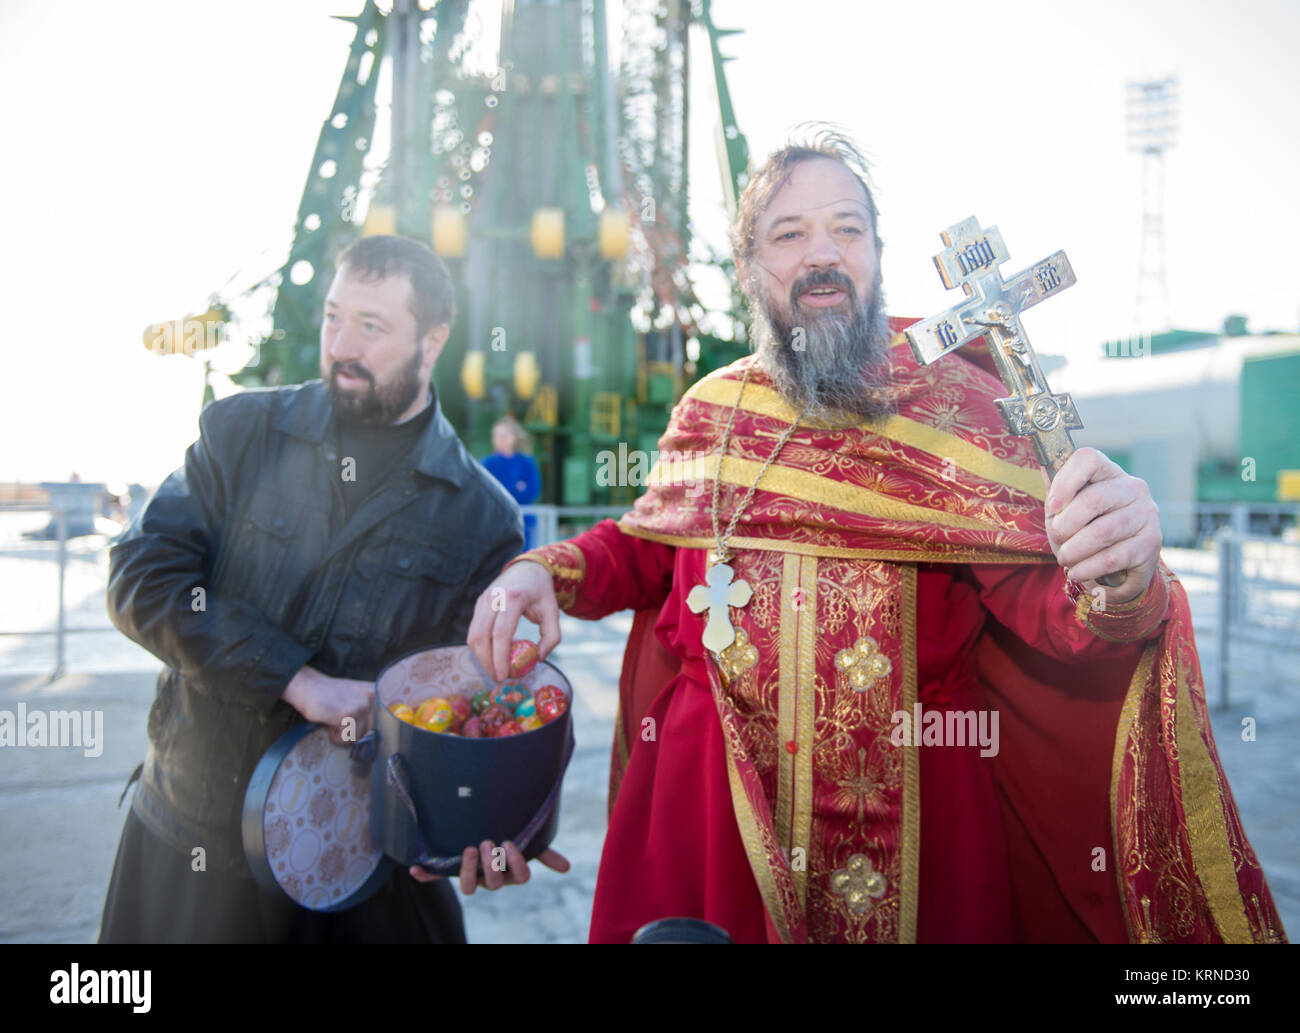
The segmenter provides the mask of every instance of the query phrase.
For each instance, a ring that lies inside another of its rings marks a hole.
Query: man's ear
[[[449,336],[450,326],[444,323],[431,328],[422,339],[423,359],[420,367],[426,379],[431,373],[436,360],[439,356]]]

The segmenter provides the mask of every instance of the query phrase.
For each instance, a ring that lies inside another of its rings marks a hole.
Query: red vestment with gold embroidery
[[[1043,482],[1027,442],[1006,433],[993,403],[1002,386],[986,370],[957,357],[921,368],[897,342],[890,356],[895,415],[875,426],[798,428],[766,475],[730,541],[731,565],[754,593],[746,606],[728,608],[737,640],[715,657],[700,641],[706,618],[686,604],[690,589],[704,582],[713,535],[709,509],[722,429],[738,400],[732,443],[721,473],[719,521],[724,525],[794,416],[757,366],[739,395],[746,358],[696,384],[673,412],[651,488],[623,520],[526,555],[547,565],[566,613],[592,619],[629,607],[637,612],[624,665],[611,780],[611,814],[593,908],[591,940],[625,942],[644,923],[673,915],[705,918],[743,942],[960,942],[1279,941],[1284,935],[1262,873],[1242,829],[1210,732],[1185,593],[1163,564],[1142,598],[1117,608],[1068,584],[1051,554],[1043,527]]]

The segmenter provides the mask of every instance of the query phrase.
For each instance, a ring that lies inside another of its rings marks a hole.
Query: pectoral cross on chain
[[[686,603],[692,612],[700,613],[708,609],[708,616],[703,635],[703,645],[717,655],[731,645],[735,638],[735,630],[729,619],[728,606],[744,607],[749,601],[752,594],[751,586],[744,580],[731,581],[734,575],[733,567],[725,563],[718,563],[710,568],[706,576],[706,584],[696,585],[687,596]]]
[[[1059,251],[1004,282],[997,266],[1010,258],[997,227],[982,228],[974,216],[941,233],[947,248],[933,258],[946,288],[961,287],[967,300],[904,331],[918,363],[927,364],[987,334],[990,339],[992,356],[1010,396],[995,401],[1011,434],[1032,438],[1041,463],[1053,478],[1075,449],[1069,431],[1083,427],[1069,394],[1052,394],[1019,319],[1021,312],[1075,284],[1076,278],[1064,251]]]
[[[941,233],[946,248],[932,258],[947,289],[961,287],[967,300],[907,329],[905,334],[918,362],[925,365],[987,334],[993,359],[1010,396],[994,400],[1011,434],[1032,438],[1039,460],[1053,479],[1075,450],[1070,430],[1084,427],[1068,394],[1052,394],[1022,326],[1019,313],[1075,284],[1076,278],[1064,251],[1059,251],[1005,281],[997,267],[1010,258],[997,227],[981,228],[978,219],[972,216]],[[1108,587],[1121,583],[1124,574],[1114,574],[1098,579]]]

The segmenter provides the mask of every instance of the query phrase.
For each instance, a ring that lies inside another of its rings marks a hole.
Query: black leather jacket
[[[371,680],[390,659],[416,648],[465,639],[476,597],[523,546],[521,513],[506,491],[470,456],[441,412],[436,410],[422,437],[345,524],[332,407],[320,380],[295,387],[249,391],[211,404],[201,413],[201,437],[189,448],[184,467],[167,478],[111,553],[106,607],[116,627],[166,663],[147,725],[151,747],[132,807],[149,827],[187,854],[203,846],[209,870],[238,870],[244,865],[239,826],[244,792],[260,755],[301,716],[279,697],[292,676],[307,662],[328,675]]]

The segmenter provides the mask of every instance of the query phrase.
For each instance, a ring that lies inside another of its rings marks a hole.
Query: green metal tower
[[[443,408],[475,454],[487,454],[491,424],[503,414],[515,415],[534,436],[546,501],[575,504],[631,502],[638,486],[596,483],[597,454],[603,449],[654,448],[672,405],[693,377],[726,358],[697,324],[704,312],[689,283],[688,150],[689,28],[697,23],[707,30],[719,103],[730,201],[743,185],[748,152],[732,111],[717,40],[729,32],[712,26],[708,0],[626,0],[618,68],[611,59],[604,0],[504,0],[495,69],[471,71],[470,51],[480,45],[468,0],[441,0],[425,10],[412,0],[396,0],[386,15],[370,0],[352,21],[357,29],[335,103],[321,131],[273,309],[273,333],[237,380],[250,385],[300,382],[318,376],[319,317],[337,253],[360,233],[390,232],[428,242],[443,256],[456,287],[458,315],[433,374]],[[384,59],[392,70],[391,145],[376,184],[365,163],[375,133],[378,72]],[[706,361],[695,368],[685,358],[685,341],[698,338]]]

